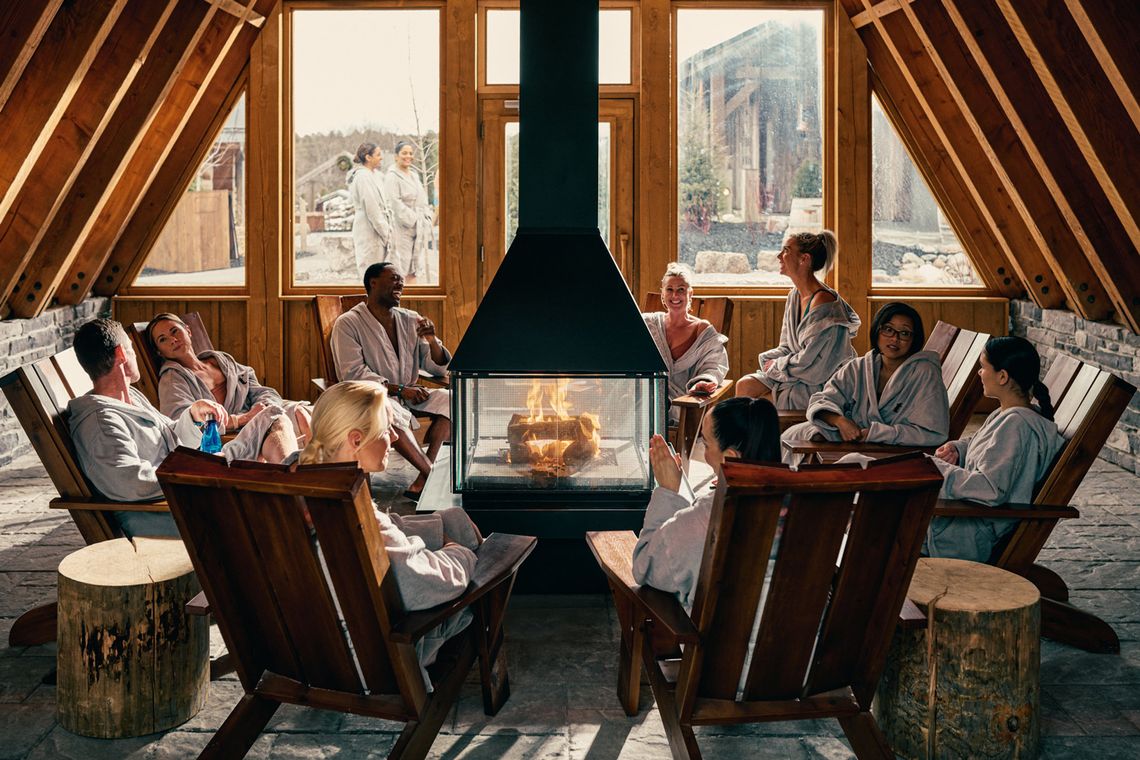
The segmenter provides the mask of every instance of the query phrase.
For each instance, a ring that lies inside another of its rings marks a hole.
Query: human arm
[[[389,379],[377,373],[365,363],[363,349],[362,339],[356,326],[352,324],[342,315],[334,324],[330,338],[330,346],[338,376],[341,381],[352,380],[365,380],[387,384]]]
[[[462,594],[469,582],[476,563],[476,555],[472,550],[457,543],[448,543],[435,550],[429,549],[423,539],[418,536],[406,534],[388,514],[375,512],[381,531],[381,536],[403,601],[408,610],[427,609],[449,601]]]
[[[680,455],[673,452],[660,434],[656,434],[651,437],[649,455],[651,465],[654,476],[660,486],[675,493],[679,491],[682,480]]]
[[[416,332],[420,346],[426,346],[427,350],[426,356],[421,349],[420,358],[420,366],[431,374],[442,375],[446,373],[448,364],[451,359],[451,355],[443,345],[441,340],[437,337],[434,322],[427,317],[418,317],[416,324]]]
[[[659,486],[653,492],[632,558],[633,578],[639,583],[688,597],[695,586],[708,527],[708,519],[711,496],[707,494],[692,505],[680,494]]]
[[[854,398],[859,392],[859,375],[861,367],[860,361],[852,361],[841,367],[824,385],[822,389],[810,397],[805,416],[810,421],[823,430],[833,430],[838,432],[841,440],[847,442],[863,440],[865,434],[850,416]]]
[[[390,171],[385,174],[383,185],[383,190],[391,205],[394,218],[397,224],[409,230],[415,229],[418,219],[418,215],[415,208],[407,203],[401,192],[401,182],[395,171]]]
[[[690,392],[709,393],[715,391],[726,377],[729,367],[728,355],[725,346],[727,339],[717,333],[716,341],[709,341],[698,362],[693,368],[693,376],[688,380],[687,388]]]
[[[866,441],[894,445],[935,446],[945,441],[949,431],[949,414],[947,394],[938,369],[932,364],[923,363],[924,369],[907,378],[912,387],[905,389],[910,393],[897,403],[902,407],[891,415],[893,422],[872,421],[867,429]]]
[[[156,464],[142,457],[136,442],[123,418],[112,411],[100,410],[84,417],[79,423],[72,426],[71,436],[79,463],[84,473],[100,494],[110,500],[128,502],[148,501],[162,498],[163,494],[155,473]],[[159,452],[164,457],[167,451]]]
[[[1020,480],[1022,472],[1032,458],[1030,449],[1031,441],[1026,431],[1014,420],[1007,420],[996,429],[991,439],[994,443],[976,453],[969,467],[951,464],[936,456],[931,460],[945,477],[940,494],[942,498],[967,500],[993,506],[1008,502],[1014,485]],[[958,461],[965,464],[964,456]]]
[[[848,328],[836,325],[824,330],[798,351],[775,358],[764,373],[768,378],[781,382],[800,382],[810,386],[822,386],[832,377],[839,368],[849,360],[851,352]]]

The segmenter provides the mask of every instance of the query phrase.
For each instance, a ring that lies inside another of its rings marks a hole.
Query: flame
[[[568,399],[569,379],[559,378],[547,384],[535,377],[532,382],[528,391],[526,403],[528,412],[527,421],[532,423],[546,421],[544,400],[548,399],[552,410],[549,419],[567,420],[571,419],[570,411],[571,407]]]
[[[542,402],[544,395],[544,390],[541,381],[536,378],[532,382],[527,396],[528,422],[539,422],[544,420],[542,409],[543,409]]]

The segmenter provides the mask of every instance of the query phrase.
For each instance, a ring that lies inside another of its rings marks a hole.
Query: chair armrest
[[[591,531],[586,534],[587,544],[616,594],[620,594],[639,609],[643,619],[651,619],[666,630],[677,643],[697,643],[700,639],[699,633],[675,596],[655,588],[636,584],[632,574],[632,554],[638,538],[632,531]]]
[[[448,375],[441,376],[433,375],[422,369],[420,369],[418,373],[419,384],[441,388],[450,388],[450,379]]]
[[[455,613],[469,606],[502,583],[510,579],[533,550],[537,542],[536,537],[497,533],[493,533],[486,538],[476,551],[478,561],[470,582],[463,595],[447,603],[428,609],[409,613],[392,628],[390,639],[402,643],[413,643]]]
[[[935,452],[935,447],[925,447],[914,445],[894,445],[878,443],[856,442],[812,441],[794,441],[782,440],[781,444],[784,449],[794,453],[810,455],[820,453],[850,453],[855,452],[870,455],[876,454],[891,455],[903,454],[917,451],[925,453],[931,453]]]
[[[325,378],[313,378],[311,381],[311,385],[318,397],[328,389],[328,384]]]
[[[671,399],[670,403],[674,406],[692,408],[698,409],[714,405],[724,398],[733,385],[733,381],[725,379],[718,387],[715,391],[706,396],[700,396],[688,394]]]
[[[1062,505],[1044,505],[1017,503],[1010,503],[999,506],[988,506],[969,501],[940,499],[935,504],[934,517],[965,517],[1031,519],[1071,519],[1079,517],[1079,511],[1073,507]]]
[[[65,497],[52,498],[49,504],[49,508],[56,509],[91,511],[118,511],[141,512],[169,512],[169,507],[165,500],[146,502],[116,502],[96,499],[86,500],[81,498]]]
[[[784,431],[793,425],[801,423],[806,421],[806,410],[778,410],[778,415],[780,430]]]

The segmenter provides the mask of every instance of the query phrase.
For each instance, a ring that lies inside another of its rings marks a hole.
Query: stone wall
[[[1129,329],[1115,324],[1086,321],[1066,310],[1044,310],[1027,301],[1011,301],[1011,334],[1025,337],[1037,345],[1046,368],[1056,351],[1062,351],[1113,373],[1136,387],[1140,387],[1140,337]],[[1099,455],[1104,459],[1140,475],[1140,394],[1136,394]]]
[[[110,305],[109,298],[88,298],[80,305],[51,308],[35,319],[12,319],[0,321],[0,376],[28,363],[50,356],[71,345],[74,333],[78,326],[101,314],[109,315]],[[4,397],[0,394],[0,467],[5,466],[15,458],[30,451],[30,443]]]

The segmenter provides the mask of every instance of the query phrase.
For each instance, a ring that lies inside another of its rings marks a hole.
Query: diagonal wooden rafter
[[[1019,0],[1015,5],[1006,0],[995,0],[1052,99],[1064,122],[1133,241],[1140,245],[1140,174],[1121,166],[1121,162],[1140,154],[1140,135],[1101,67],[1094,65],[1073,65],[1074,61],[1091,61],[1096,60],[1075,20],[1057,0]]]
[[[904,6],[898,20],[905,18],[931,64],[939,75],[989,162],[989,167],[1008,194],[1064,293],[1071,308],[1087,319],[1105,319],[1112,313],[1113,305],[1082,251],[1090,246],[1088,237],[1068,202],[1042,174],[1043,162],[1035,162],[1028,151],[1035,147],[1005,99],[993,91],[942,8],[930,3]]]
[[[1136,130],[1140,131],[1140,58],[1135,49],[1136,42],[1140,37],[1140,13],[1136,12],[1135,4],[1112,3],[1101,0],[1065,0],[1066,5],[1132,120]]]
[[[914,2],[914,0],[881,0],[866,9],[851,16],[851,21],[856,30],[874,23],[878,19],[900,10],[903,5],[909,4]]]
[[[1131,240],[1068,131],[1055,128],[1059,118],[1049,96],[1001,14],[991,0],[944,0],[947,21],[952,24],[1010,120],[1034,167],[1048,187],[1063,217],[1077,237],[1081,249],[1068,255],[1086,257],[1095,278],[1087,287],[1078,286],[1078,298],[1085,303],[1090,296],[1096,297],[1095,285],[1102,286],[1120,318],[1134,330],[1140,332],[1140,308],[1133,304],[1140,288],[1140,260],[1135,243]],[[929,9],[917,9],[928,15]]]
[[[222,83],[227,93],[239,69],[229,54],[231,50],[241,51],[236,55],[245,58],[260,33],[259,29],[235,17],[236,25],[218,45],[207,50],[202,66],[186,71],[169,98],[175,106],[167,111],[169,118],[160,121],[158,132],[166,138],[134,156],[91,231],[81,243],[62,278],[63,290],[59,296],[61,303],[78,303],[95,282],[80,275],[95,273],[105,282],[123,270],[120,265],[112,264],[107,271],[103,270],[127,222],[134,213],[176,142],[180,140],[185,127],[225,62],[229,63],[229,82]],[[251,13],[269,13],[278,0],[253,0],[244,8]],[[86,278],[87,288],[81,285]]]
[[[28,176],[32,179],[22,183],[0,220],[0,285],[6,293],[26,266],[34,248],[28,244],[56,211],[111,119],[111,115],[128,92],[164,25],[179,0],[160,2],[135,2],[121,15],[52,135]]]
[[[64,0],[49,0],[41,3],[30,2],[8,3],[0,12],[0,84],[0,110],[3,107],[61,5]]]
[[[0,114],[0,135],[4,135],[4,150],[0,152],[0,218],[4,215],[13,198],[68,107],[126,4],[126,0],[91,0],[66,4],[55,16]]]
[[[0,281],[8,305],[19,317],[38,314],[41,303],[46,303],[45,292],[60,274],[64,258],[86,225],[92,221],[104,192],[114,185],[121,173],[125,160],[140,142],[148,138],[147,131],[175,77],[209,25],[215,9],[203,4],[180,2],[162,29],[151,51],[91,152],[67,190],[52,206],[52,211],[39,227],[29,228],[15,224],[6,229],[0,241],[0,266],[13,258],[27,262],[22,272],[16,272],[17,282],[6,269]]]
[[[861,36],[879,35],[902,74],[912,98],[918,103],[974,200],[974,204],[1000,241],[1004,250],[1012,254],[1007,258],[1037,305],[1049,308],[1060,307],[1065,299],[1055,277],[1005,189],[999,184],[986,181],[985,175],[975,176],[989,163],[982,149],[973,137],[950,93],[910,30],[909,22],[892,15],[875,21],[861,31]],[[849,13],[860,5],[856,0],[843,0]],[[905,94],[897,93],[894,99],[899,100]]]

